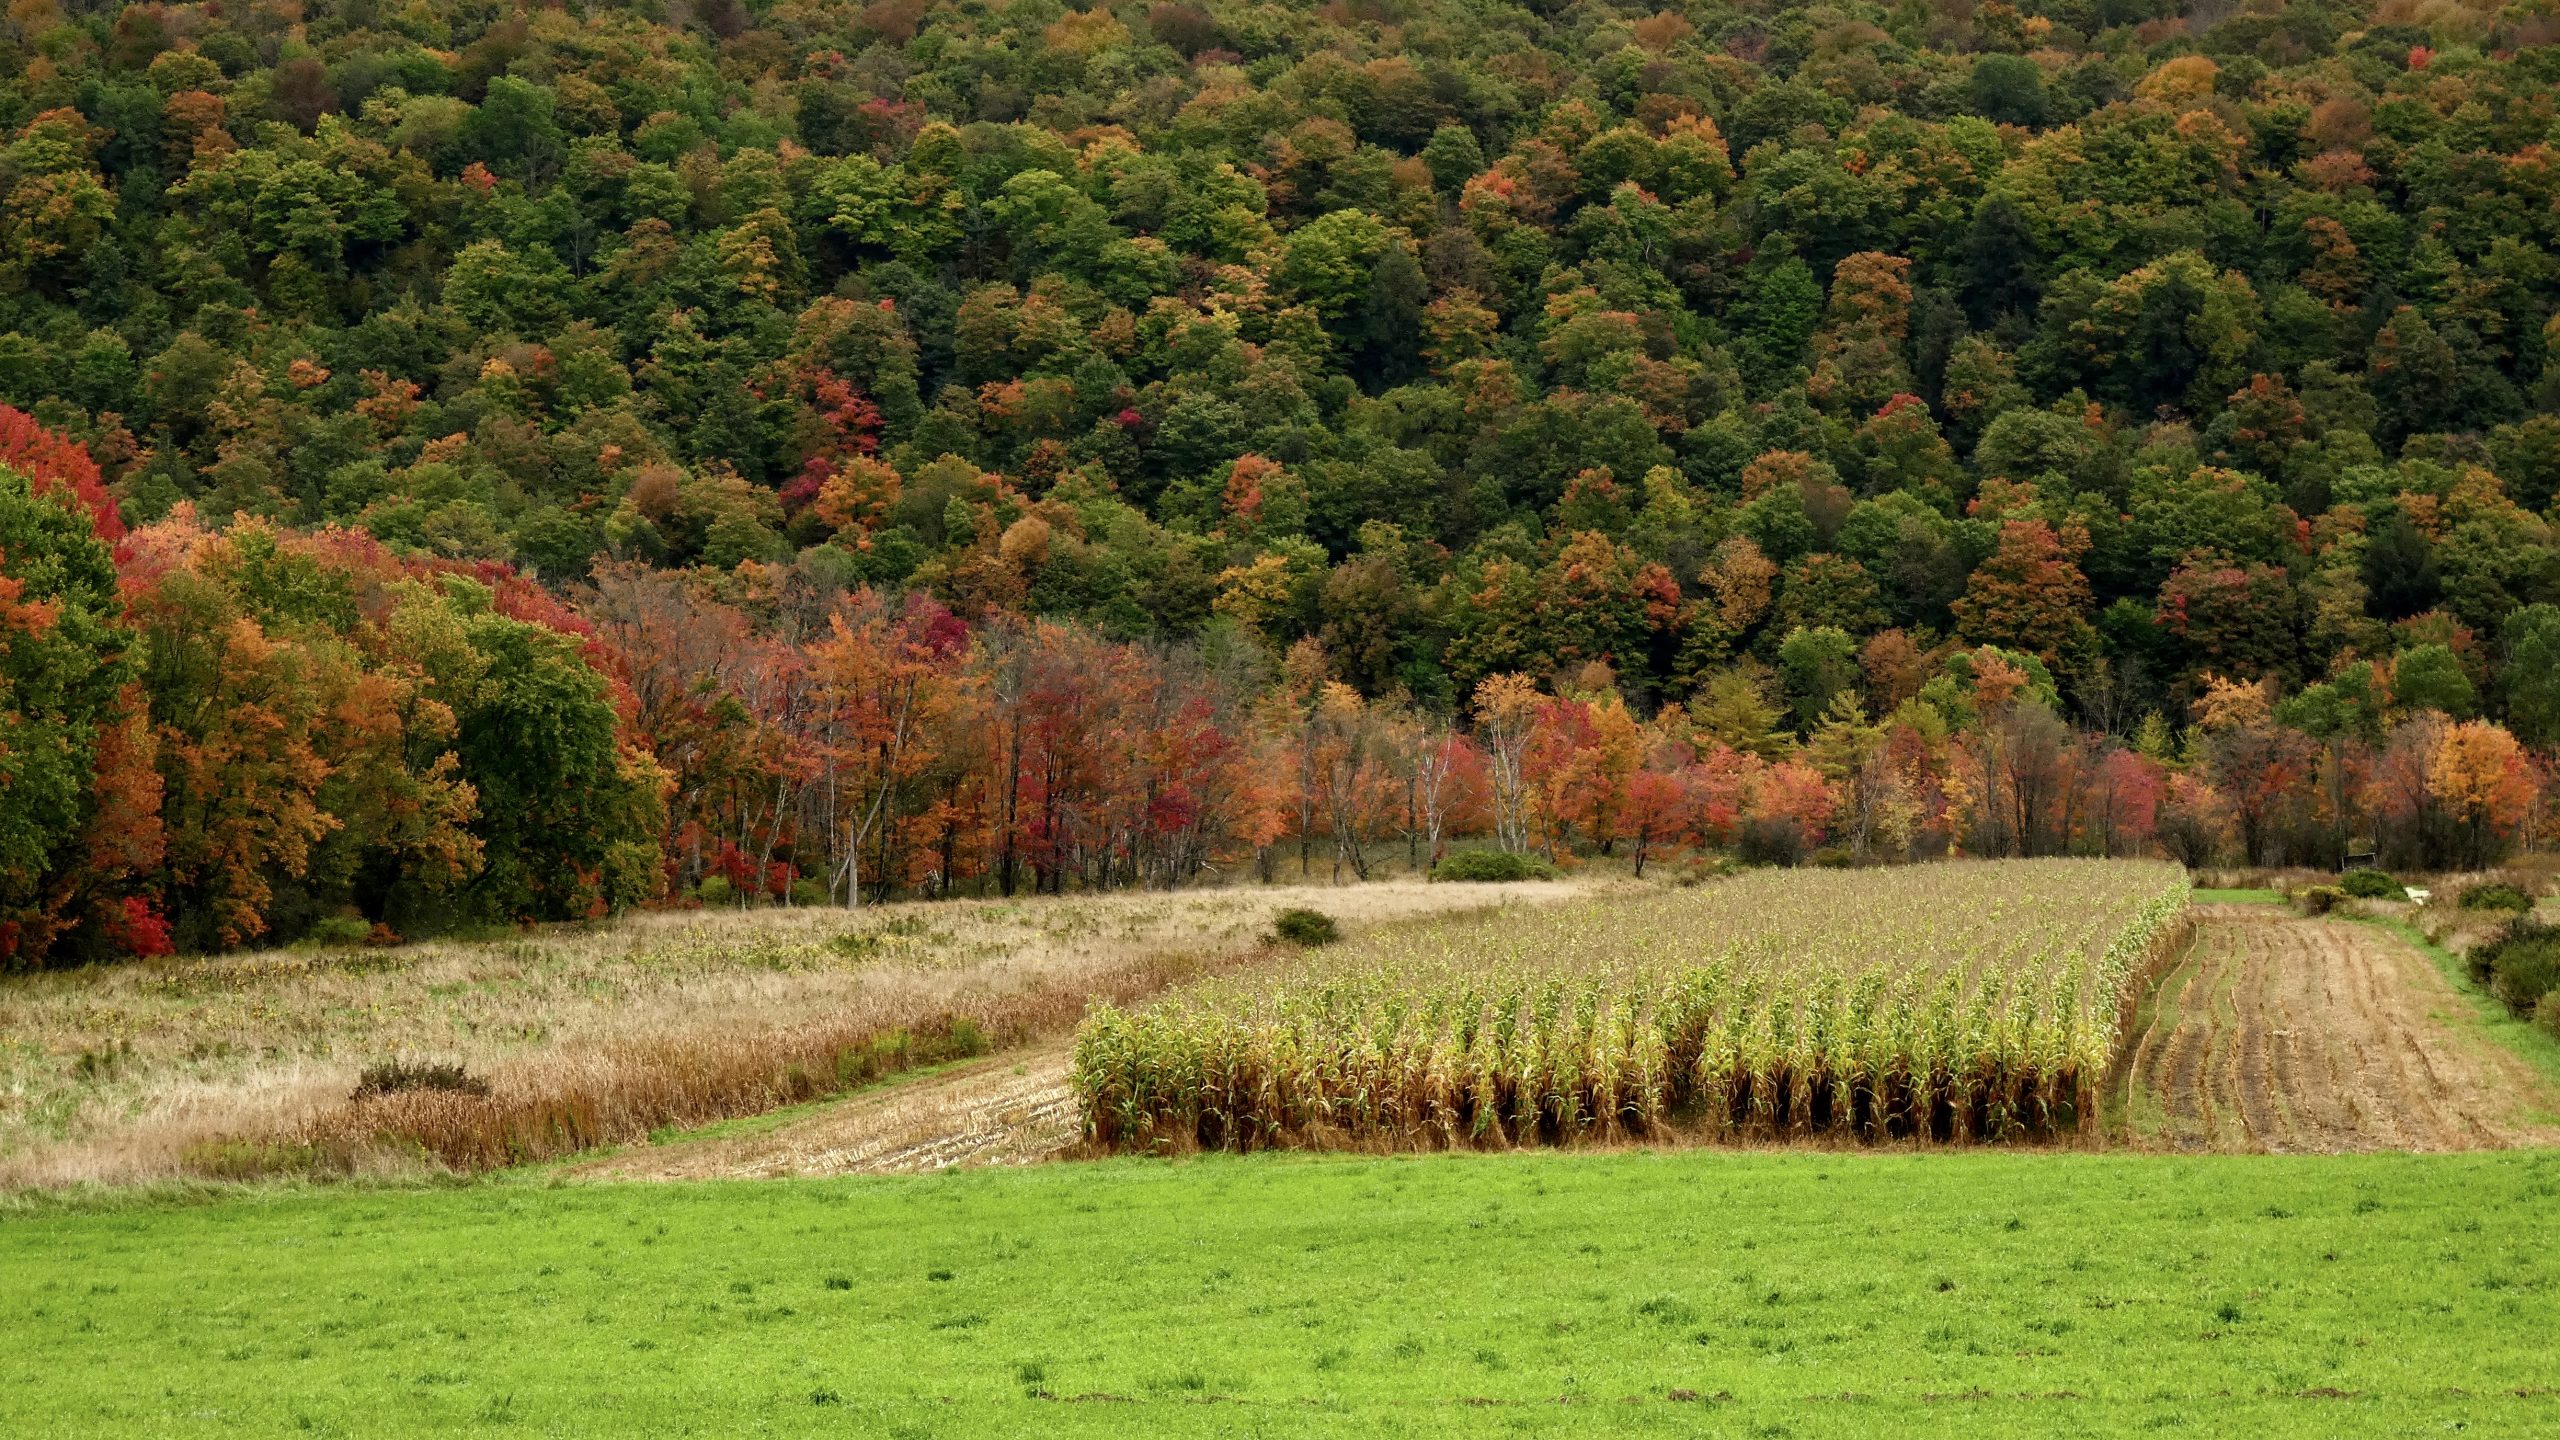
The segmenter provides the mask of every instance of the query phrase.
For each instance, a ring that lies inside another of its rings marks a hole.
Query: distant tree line
[[[961,883],[963,843],[926,878],[886,849],[909,777],[867,822],[837,815],[849,778],[805,745],[834,788],[761,791],[766,820],[718,822],[630,711],[641,685],[598,636],[667,585],[816,667],[833,636],[923,626],[971,695],[998,690],[987,647],[1089,644],[1185,680],[1231,740],[1290,685],[1311,714],[1328,688],[1427,730],[1469,730],[1489,681],[1523,675],[1556,704],[1618,702],[1649,735],[1750,694],[1801,744],[1853,693],[1873,728],[1990,655],[2085,756],[2133,754],[2250,818],[2169,825],[2233,853],[2315,859],[2368,835],[2446,855],[2488,844],[2479,822],[2383,805],[2374,774],[2436,772],[2417,717],[2517,746],[2479,763],[2544,775],[2560,738],[2560,376],[2560,175],[2550,155],[2560,22],[2539,8],[2296,3],[2183,17],[2156,1],[1762,8],[923,4],[97,6],[26,0],[0,19],[0,377],[29,478],[66,487],[127,556],[97,596],[66,571],[47,644],[104,656],[85,685],[151,699],[152,757],[128,706],[108,766],[163,775],[165,817],[193,814],[183,744],[228,757],[223,692],[222,627],[251,619],[309,705],[339,682],[401,715],[399,823],[262,811],[251,830],[309,850],[317,884],[257,872],[236,838],[121,859],[182,944],[289,935],[320,919],[563,913],[723,881],[752,891],[772,864],[825,891]],[[595,810],[494,833],[507,778],[484,703],[593,708],[554,684],[600,685],[614,723],[557,762],[600,781]],[[1118,815],[999,843],[1016,883],[1120,883],[1266,844],[1254,820],[1175,842]],[[2033,779],[1999,825],[2002,845],[2085,845],[2086,803]],[[55,776],[0,835],[63,834],[71,750],[25,742],[0,763]],[[12,859],[22,934],[106,913]],[[335,576],[347,600],[268,594],[263,546]],[[462,632],[423,675],[393,618]],[[351,815],[359,770],[327,763]],[[78,689],[16,710],[71,714]],[[1322,805],[1279,807],[1301,837]]]

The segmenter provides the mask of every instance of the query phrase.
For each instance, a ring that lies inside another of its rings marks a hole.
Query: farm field
[[[2560,1046],[2464,989],[2457,970],[2441,972],[2393,927],[2300,917],[2250,891],[2247,898],[2190,905],[2194,941],[2165,958],[2127,1016],[2096,1142],[2183,1152],[2494,1148],[2560,1139]],[[936,1068],[928,1075],[767,1118],[616,1149],[567,1168],[574,1179],[690,1179],[926,1171],[950,1164],[1026,1164],[1071,1151],[1082,1133],[1067,1046],[1052,1042]],[[1461,945],[1485,933],[1465,922],[1422,931]],[[1582,913],[1571,908],[1531,923],[1542,935]],[[1714,1138],[1694,1129],[1655,1141]],[[1746,1144],[1788,1138],[1738,1136]],[[1327,972],[1349,955],[1318,962]]]
[[[2104,1083],[2105,1123],[2008,1132],[2021,1146],[1949,1145],[1967,1135],[1767,1123],[1586,1131],[1499,1154],[1126,1157],[1029,1164],[1076,1150],[1076,1057],[1061,1019],[1009,1032],[995,1053],[935,1060],[832,1097],[477,1176],[129,1187],[0,1195],[0,1434],[856,1433],[900,1436],[1385,1434],[2138,1435],[2168,1428],[2282,1437],[2413,1433],[2560,1434],[2547,1337],[2560,1314],[2551,1220],[2560,1199],[2547,1036],[2491,1026],[2460,978],[2387,927],[2239,901],[2192,905],[2174,867],[2060,863],[1861,875],[1864,908],[1810,946],[1801,926],[1838,876],[1751,875],[1692,890],[1422,886],[889,911],[860,917],[698,918],[441,950],[372,978],[394,996],[443,999],[455,1035],[539,993],[591,1043],[710,995],[783,1007],[880,988],[939,997],[1055,991],[1046,1013],[1070,1018],[1107,985],[1180,986],[1172,1015],[1206,997],[1270,997],[1325,976],[1343,1015],[1374,1016],[1381,991],[1344,980],[1383,956],[1436,956],[1430,976],[1523,972],[1543,994],[1521,1014],[1607,1037],[1615,992],[1544,994],[1549,976],[1660,981],[1691,949],[1628,947],[1674,915],[1763,1004],[1718,1022],[1738,1066],[1849,1052],[1879,1073],[1996,1076],[2062,1055],[2075,1105]],[[1274,908],[1311,899],[1354,923],[1345,944],[1294,956],[1261,944]],[[496,1074],[540,1073],[541,1041],[518,1035],[469,1052]],[[1563,902],[1478,915],[1451,912],[1530,894]],[[1714,926],[1752,908],[1756,940]]]
[[[517,1158],[539,1158],[569,1144],[636,1140],[665,1125],[696,1126],[812,1097],[836,1085],[842,1055],[852,1050],[892,1068],[1065,1034],[1093,996],[1131,1000],[1258,952],[1278,910],[1318,902],[1355,929],[1412,916],[1578,894],[1575,884],[1452,887],[1403,882],[1344,889],[1281,887],[837,909],[684,912],[389,950],[295,949],[0,977],[0,1185],[156,1181],[232,1159],[380,1165],[365,1143],[381,1129],[415,1135],[447,1163],[479,1169],[491,1130],[566,1114],[576,1133],[542,1132]],[[491,1085],[493,1098],[416,1092],[351,1102],[364,1068],[403,1058],[450,1062]],[[966,1019],[975,1034],[952,1035],[952,1017]]]
[[[1401,931],[1183,988],[1132,1014],[1101,1005],[1078,1032],[1075,1079],[1091,1136],[1123,1149],[1300,1147],[1430,1148],[1576,1142],[1636,1136],[1765,1139],[1820,1135],[1859,1141],[2010,1139],[2097,1132],[2100,1092],[2142,987],[2183,938],[2189,885],[2180,867],[2152,862],[2024,860],[1867,872],[1754,872],[1693,890]]]
[[[1706,1150],[1385,1158],[1228,1156],[959,1171],[928,1177],[559,1188],[507,1179],[460,1188],[266,1192],[193,1207],[20,1214],[0,1226],[0,1430],[14,1435],[298,1433],[1084,1435],[1448,1434],[2129,1435],[2163,1429],[2271,1436],[2560,1432],[2547,1337],[2560,1311],[2549,1215],[2560,1194],[2560,1154],[2184,1157],[2046,1152],[1744,1153]]]
[[[2551,1089],[2533,1067],[2470,1023],[2466,1000],[2409,941],[2379,926],[2342,919],[2304,919],[2279,906],[2242,903],[2197,906],[2195,942],[2144,1004],[2139,1032],[2129,1043],[2127,1127],[2135,1143],[2182,1150],[2443,1150],[2560,1142]]]

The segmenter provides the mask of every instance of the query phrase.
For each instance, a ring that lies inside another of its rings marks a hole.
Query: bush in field
[[[1089,1138],[1108,1148],[1441,1147],[1535,1144],[1692,1131],[1711,1136],[1981,1140],[2087,1131],[2136,995],[2179,933],[2190,881],[2177,865],[2038,859],[1880,871],[1760,871],[1709,887],[1487,916],[1368,938],[1286,966],[1204,983],[1132,1014],[1098,1006],[1077,1036],[1074,1077]]]
[[[2556,1039],[2560,1039],[2560,989],[2544,995],[2534,1008],[2534,1023]]]
[[[1473,850],[1453,853],[1443,858],[1430,872],[1432,881],[1488,883],[1554,879],[1556,870],[1547,861],[1529,855],[1495,850]]]
[[[2494,943],[2474,950],[2472,960],[2475,973],[2485,969],[2487,982],[2493,994],[2519,1015],[2534,1014],[2543,998],[2560,989],[2560,928],[2518,919]]]
[[[369,944],[372,940],[375,926],[358,915],[337,915],[323,918],[312,925],[302,938],[301,943],[317,948],[339,948]]]
[[[2296,896],[2296,903],[2305,916],[2318,916],[2330,913],[2340,904],[2350,898],[2342,888],[2331,886],[2311,886]]]
[[[1303,908],[1292,908],[1281,911],[1274,919],[1274,935],[1280,942],[1304,948],[1328,945],[1339,939],[1339,927],[1333,918],[1321,912]]]
[[[486,1079],[473,1075],[458,1063],[404,1061],[395,1059],[362,1069],[352,1098],[358,1100],[409,1092],[428,1091],[486,1097],[491,1094],[491,1086]]]
[[[2467,888],[2460,894],[2458,905],[2465,910],[2508,911],[2527,914],[2535,907],[2534,899],[2517,886],[2502,882],[2485,882]]]
[[[2343,879],[2342,888],[2347,896],[2362,899],[2402,900],[2406,898],[2405,888],[2389,874],[2378,870],[2367,869],[2349,872]]]

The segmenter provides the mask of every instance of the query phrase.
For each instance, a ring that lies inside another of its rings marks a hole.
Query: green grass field
[[[2444,1156],[2170,1158],[2072,1153],[1691,1152],[1356,1159],[1288,1157],[1076,1164],[903,1179],[562,1188],[522,1179],[438,1189],[249,1192],[211,1203],[18,1213],[0,1228],[0,1434],[854,1434],[910,1436],[1633,1433],[1799,1436],[1966,1435],[2559,1433],[2560,1151]]]

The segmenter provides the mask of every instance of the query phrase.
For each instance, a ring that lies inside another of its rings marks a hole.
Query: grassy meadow
[[[1570,894],[1576,886],[1434,886],[1413,880],[1348,888],[1281,886],[864,907],[672,912],[384,950],[307,947],[0,977],[0,1186],[135,1183],[212,1170],[477,1168],[769,1110],[902,1067],[1071,1028],[1091,998],[1138,1000],[1185,978],[1253,957],[1279,909],[1317,903],[1355,929],[1418,915]],[[419,1092],[351,1101],[365,1068],[403,1059],[456,1063],[492,1088],[488,1097]]]
[[[2551,1247],[2560,1153],[2162,1158],[2094,1153],[1626,1152],[1362,1159],[1275,1156],[1116,1161],[906,1178],[652,1186],[553,1186],[537,1175],[454,1187],[243,1191],[211,1204],[15,1211],[0,1233],[0,1431],[14,1435],[311,1433],[1052,1435],[1881,1434],[2528,1434],[2560,1431],[2549,1338],[2560,1315],[2560,1260]]]

